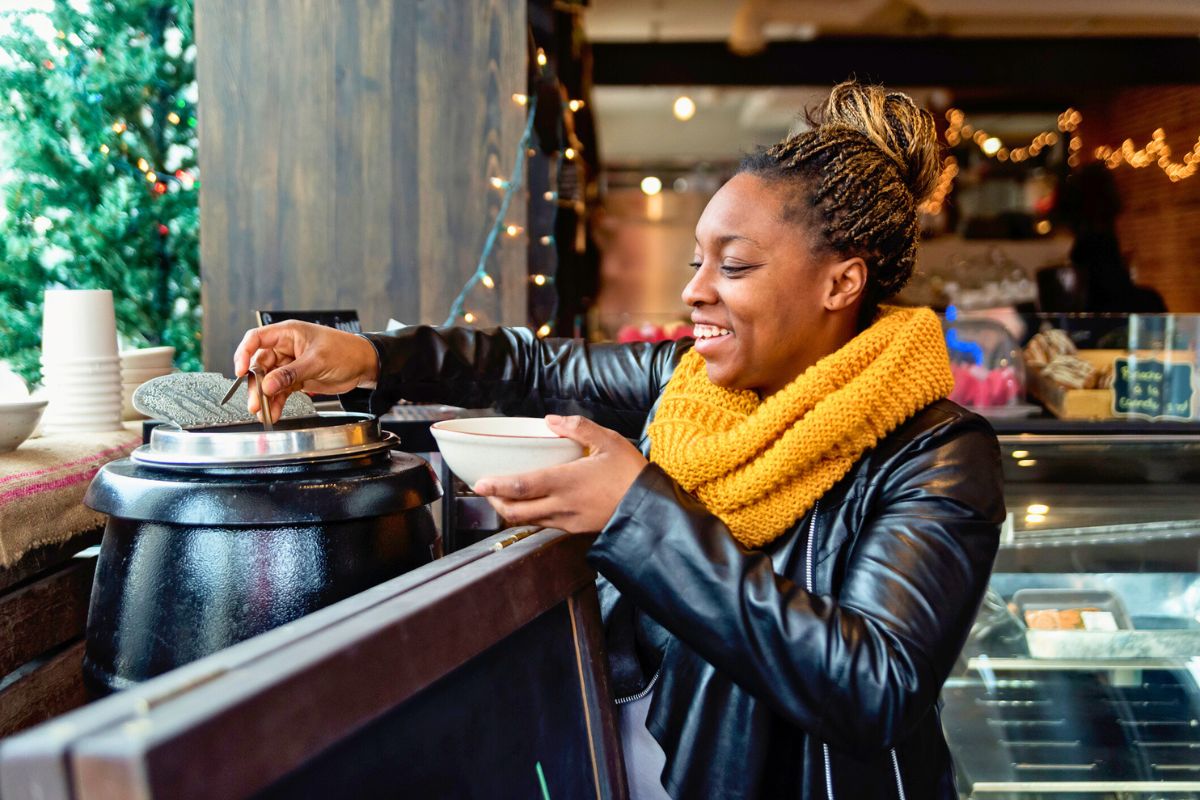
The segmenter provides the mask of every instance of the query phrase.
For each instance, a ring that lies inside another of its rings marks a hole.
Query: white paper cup
[[[50,289],[44,295],[42,353],[46,361],[118,356],[114,308],[111,290],[68,290]]]

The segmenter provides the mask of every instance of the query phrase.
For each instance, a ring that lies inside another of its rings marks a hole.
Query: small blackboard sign
[[[1155,359],[1130,356],[1115,359],[1113,379],[1113,410],[1115,415],[1136,417],[1151,420],[1191,420],[1194,415],[1193,364],[1168,363]]]
[[[259,325],[266,325],[287,320],[297,320],[315,323],[353,333],[361,333],[362,329],[356,310],[324,310],[302,311],[272,310],[256,310],[255,314]]]

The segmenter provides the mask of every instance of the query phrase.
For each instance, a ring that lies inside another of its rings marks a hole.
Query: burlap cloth
[[[29,439],[14,451],[0,454],[0,568],[11,566],[29,551],[42,546],[64,542],[79,534],[100,526],[106,517],[85,507],[82,502],[90,481],[104,463],[126,456],[140,443],[142,422],[127,422],[123,430],[111,432],[46,436]]]

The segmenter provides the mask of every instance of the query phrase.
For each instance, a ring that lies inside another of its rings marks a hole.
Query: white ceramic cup
[[[111,290],[82,290],[48,289],[44,295],[42,350],[44,363],[65,360],[104,357],[118,357],[115,316]]]

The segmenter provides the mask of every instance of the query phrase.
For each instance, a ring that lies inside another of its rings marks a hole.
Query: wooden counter
[[[582,559],[591,538],[552,530],[512,529],[308,616],[0,742],[0,793],[6,800],[131,798],[422,797],[622,798],[628,795],[604,664],[594,575]]]

